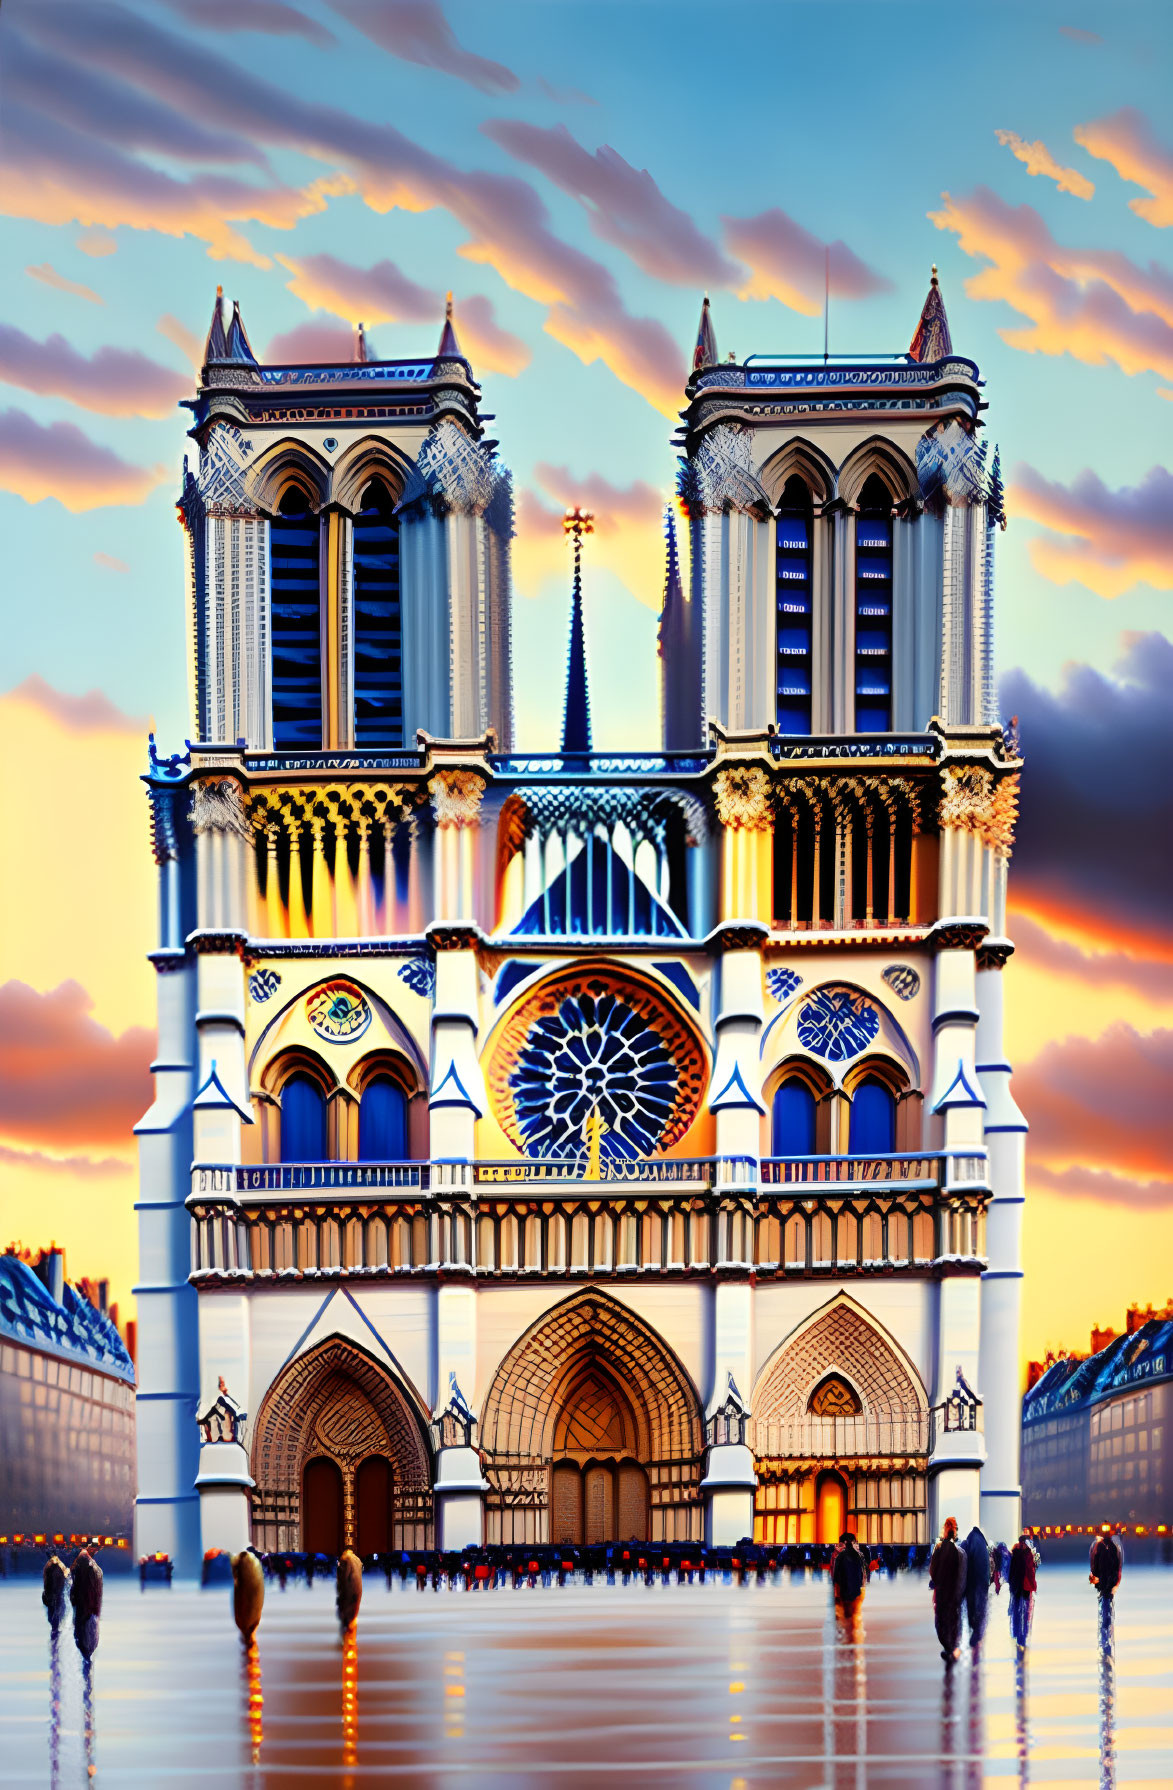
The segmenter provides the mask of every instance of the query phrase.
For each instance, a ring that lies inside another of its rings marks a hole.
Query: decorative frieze
[[[723,827],[753,831],[764,831],[770,827],[772,819],[771,782],[765,771],[756,766],[731,765],[717,772],[713,780],[713,792],[718,819]]]
[[[189,817],[193,832],[233,834],[247,842],[252,841],[252,828],[245,808],[244,791],[234,778],[195,780],[191,786]]]
[[[479,824],[480,808],[486,785],[483,777],[470,770],[451,769],[437,772],[428,785],[437,826],[471,827]]]

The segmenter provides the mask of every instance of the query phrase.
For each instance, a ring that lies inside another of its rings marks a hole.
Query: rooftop
[[[96,1308],[76,1287],[64,1279],[64,1262],[60,1250],[42,1251],[35,1264],[11,1249],[0,1255],[0,1338],[63,1359],[81,1363],[134,1384],[135,1372],[131,1358],[111,1317]]]

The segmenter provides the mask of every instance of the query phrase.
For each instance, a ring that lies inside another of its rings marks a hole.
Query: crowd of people
[[[963,1628],[967,1626],[971,1650],[978,1651],[987,1629],[991,1586],[996,1596],[1007,1586],[1010,1629],[1020,1658],[1024,1657],[1032,1627],[1040,1553],[1029,1533],[1023,1531],[1013,1549],[1002,1542],[991,1545],[977,1524],[961,1542],[955,1518],[948,1517],[929,1561],[929,1581],[933,1602],[935,1628],[943,1659],[949,1667],[960,1658]],[[1089,1579],[1100,1599],[1100,1643],[1107,1653],[1112,1648],[1114,1596],[1123,1572],[1123,1551],[1115,1533],[1104,1532],[1093,1541],[1089,1561]],[[849,1620],[857,1613],[866,1588],[870,1561],[853,1532],[843,1534],[832,1561],[832,1581],[836,1603]]]

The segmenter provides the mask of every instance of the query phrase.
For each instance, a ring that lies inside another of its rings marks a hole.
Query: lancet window
[[[354,713],[354,741],[358,750],[385,750],[403,745],[402,643],[399,556],[399,528],[390,494],[381,480],[375,478],[364,488],[359,513],[353,518]]]
[[[772,1101],[772,1155],[777,1156],[810,1156],[816,1154],[816,1098],[806,1081],[796,1076],[790,1076],[780,1083]]]
[[[777,924],[793,928],[847,928],[917,920],[912,854],[918,825],[915,790],[902,779],[862,777],[796,781],[779,790],[774,830],[774,915]]]
[[[320,611],[320,530],[318,516],[311,511],[304,491],[293,485],[285,493],[270,528],[273,740],[275,751],[320,750],[322,743],[321,632]]]
[[[784,488],[776,528],[777,653],[777,725],[782,734],[809,735],[812,722],[812,640],[813,636],[812,589],[812,518],[810,492],[802,480],[793,476]]]
[[[856,528],[855,703],[855,731],[862,733],[886,733],[892,728],[892,656],[893,634],[892,611],[892,508],[889,493],[880,478],[873,474],[863,487]]]
[[[407,1102],[403,1089],[388,1076],[376,1076],[365,1087],[361,1098],[359,1116],[359,1160],[364,1161],[401,1162],[407,1158]]]
[[[281,1158],[284,1163],[313,1163],[327,1160],[327,1132],[325,1096],[317,1081],[307,1074],[297,1072],[285,1082],[281,1092]]]
[[[874,1156],[893,1153],[896,1147],[896,1116],[894,1096],[886,1084],[877,1077],[868,1076],[859,1083],[852,1097],[849,1128],[849,1155]]]

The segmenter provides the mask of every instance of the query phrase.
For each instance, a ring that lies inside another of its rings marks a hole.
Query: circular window
[[[314,991],[307,999],[307,1015],[314,1032],[329,1042],[353,1042],[368,1028],[372,1016],[369,1004],[360,990],[349,982],[333,981]]]
[[[798,1037],[802,1046],[829,1061],[846,1061],[862,1053],[876,1037],[879,1029],[879,1016],[876,1008],[866,996],[848,989],[820,989],[801,1007],[798,1018]]]

